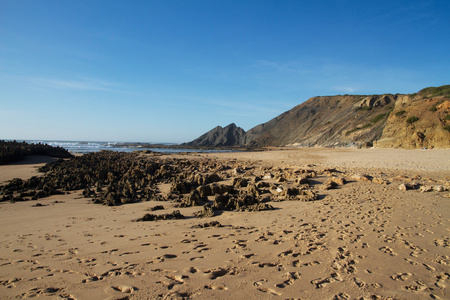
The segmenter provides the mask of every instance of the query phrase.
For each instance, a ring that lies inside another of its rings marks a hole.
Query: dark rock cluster
[[[258,211],[275,209],[267,202],[288,200],[303,201],[317,200],[317,194],[311,189],[308,179],[317,175],[311,170],[287,170],[240,165],[235,162],[226,163],[205,159],[183,159],[168,155],[161,155],[102,151],[48,163],[39,170],[46,173],[40,177],[33,177],[27,180],[15,179],[0,187],[0,201],[14,201],[34,200],[56,194],[62,194],[77,190],[83,190],[82,195],[96,203],[111,206],[144,201],[172,201],[177,208],[197,206],[204,207],[194,215],[201,218],[214,216],[217,211]],[[159,220],[156,215],[147,214],[142,221]],[[166,214],[165,219],[175,218],[180,216],[170,216]],[[151,210],[165,209],[160,205]],[[161,191],[163,186],[167,187],[165,192]]]
[[[181,214],[179,210],[176,210],[171,213],[157,215],[155,214],[145,214],[143,217],[136,220],[137,222],[144,221],[148,221],[165,220],[184,219],[185,217]]]
[[[60,158],[69,158],[73,156],[65,149],[61,147],[56,147],[41,143],[31,143],[12,141],[6,141],[0,140],[0,165],[6,164],[23,160],[26,156],[31,155],[39,155],[55,157]]]

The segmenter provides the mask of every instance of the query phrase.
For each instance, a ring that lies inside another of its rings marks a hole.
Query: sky
[[[104,0],[66,1],[0,0],[0,139],[65,140],[174,143],[189,142],[213,128],[234,123],[246,130],[271,119],[314,96],[352,94],[414,93],[425,87],[450,84],[450,0],[322,0],[314,1],[295,0],[237,0],[162,0],[128,1]]]

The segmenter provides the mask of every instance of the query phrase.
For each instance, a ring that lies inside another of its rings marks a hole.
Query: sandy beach
[[[199,206],[179,208],[169,201],[151,201],[115,206],[94,204],[79,191],[63,195],[55,195],[35,201],[0,202],[0,298],[77,299],[450,299],[450,261],[450,149],[429,150],[300,148],[257,152],[176,154],[171,156],[188,160],[200,160],[230,165],[229,175],[242,178],[274,174],[269,183],[282,190],[284,185],[294,186],[305,169],[317,176],[309,178],[309,184],[318,196],[315,201],[271,201],[274,210],[252,212],[224,211],[211,218],[198,219],[193,215],[200,210]],[[47,161],[35,157],[28,161],[0,167],[0,185],[14,178],[26,179],[38,175],[37,168]],[[178,209],[187,218],[179,220],[163,220],[151,222],[133,222],[158,204],[165,207],[156,213],[169,213]],[[323,187],[330,178],[340,178],[342,182],[334,184],[330,190]],[[171,184],[161,184],[160,193],[164,195]],[[404,190],[398,189],[401,184],[417,187]],[[273,197],[277,198],[277,190],[271,190]]]

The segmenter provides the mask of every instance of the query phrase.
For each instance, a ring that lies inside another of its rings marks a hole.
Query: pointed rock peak
[[[224,128],[236,128],[237,127],[235,123],[232,123],[228,125]]]

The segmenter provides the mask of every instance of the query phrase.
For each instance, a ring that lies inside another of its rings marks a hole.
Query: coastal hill
[[[407,95],[398,94],[372,95],[346,95],[314,97],[267,122],[254,127],[246,132],[232,123],[224,128],[219,126],[186,145],[193,146],[240,146],[259,147],[282,146],[346,146],[350,145],[386,147],[407,148],[436,147],[445,148],[450,147],[450,85],[426,88],[415,94]]]
[[[246,135],[245,131],[233,123],[225,127],[218,126],[191,142],[184,144],[188,146],[209,147],[237,146],[244,145],[246,141],[245,139]]]

